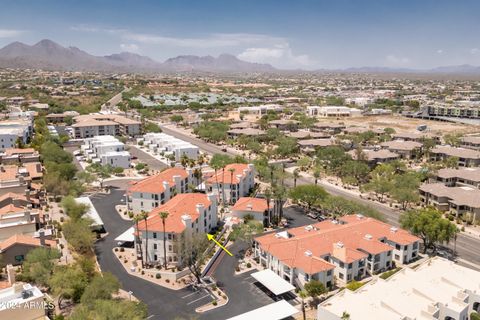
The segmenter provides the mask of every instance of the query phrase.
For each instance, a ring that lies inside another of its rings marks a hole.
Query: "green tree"
[[[79,203],[77,203],[75,199],[71,196],[67,196],[62,199],[61,205],[63,208],[65,212],[70,218],[74,220],[78,220],[80,218],[89,210],[89,206],[85,204]]]
[[[253,244],[254,236],[263,232],[263,224],[259,222],[250,219],[248,222],[246,222],[239,226],[235,227],[233,231],[232,230],[231,240],[235,241],[240,240],[245,242],[249,244],[250,248]]]
[[[307,294],[306,290],[300,290],[298,293],[298,295],[301,299],[301,306],[303,318],[303,320],[306,320],[305,300],[308,296],[308,292]]]
[[[339,169],[346,161],[351,160],[351,156],[346,153],[342,147],[336,146],[331,146],[327,147],[318,149],[317,154],[317,158],[316,160],[318,165],[325,168],[329,171],[333,173],[337,173]]]
[[[356,185],[365,181],[368,176],[370,169],[368,165],[361,161],[350,160],[345,162],[340,166],[339,170],[339,174],[345,184],[345,178],[347,183],[347,184],[351,184]]]
[[[81,254],[86,254],[91,252],[95,239],[95,234],[91,230],[91,225],[92,221],[90,219],[80,218],[76,220],[71,219],[63,224],[63,233],[66,239],[69,243],[74,249],[76,251]]]
[[[394,170],[391,165],[385,164],[380,164],[370,173],[370,177],[371,177],[369,182],[363,186],[366,191],[372,191],[376,194],[380,201],[382,201],[385,195],[391,191],[393,187]]]
[[[25,260],[23,264],[23,271],[22,276],[29,281],[33,281],[37,284],[45,286],[47,285],[52,275],[55,265],[55,260],[60,258],[61,254],[57,249],[40,247],[32,250],[27,254]]]
[[[432,248],[435,252],[437,243],[447,243],[452,239],[453,239],[458,231],[456,226],[448,220],[443,218],[441,213],[436,209],[430,207],[409,211],[400,216],[400,223],[402,227],[408,230],[422,239],[424,246],[424,253],[426,253],[429,248]]]
[[[412,203],[416,203],[419,199],[418,188],[420,184],[420,179],[419,175],[415,172],[408,172],[401,175],[396,175],[393,182],[393,187],[391,191],[392,198],[401,204],[403,210],[407,209],[407,207]]]
[[[91,307],[82,304],[75,308],[69,319],[74,320],[94,319],[117,320],[142,320],[147,318],[147,308],[145,304],[136,302],[117,299],[102,300],[96,300]]]
[[[191,232],[186,231],[181,234],[177,239],[176,244],[176,251],[178,255],[179,261],[181,261],[183,266],[186,266],[195,277],[198,283],[201,283],[202,266],[205,262],[208,257],[207,249],[209,244],[207,237],[203,234],[194,234]]]
[[[75,265],[72,266],[57,266],[54,270],[52,277],[48,281],[50,287],[54,295],[58,296],[58,304],[61,309],[62,307],[62,299],[71,299],[75,303],[79,302],[82,295],[88,283],[88,278],[81,268]]]
[[[310,184],[308,185],[302,185],[292,188],[289,193],[289,197],[294,201],[306,205],[309,211],[313,205],[320,202],[327,197],[327,193],[323,187],[316,185]]]
[[[171,117],[170,115],[170,120],[173,122],[177,123],[177,124],[183,121],[184,121],[184,119],[182,115],[172,115]]]
[[[277,148],[275,149],[275,153],[280,156],[282,157],[286,157],[294,155],[298,152],[298,148],[297,139],[289,137],[283,136],[279,136],[275,141],[276,146],[277,144]]]
[[[327,292],[327,290],[324,285],[320,281],[316,280],[311,280],[305,284],[304,287],[304,288],[310,297],[315,298]]]
[[[103,272],[102,274],[98,274],[94,276],[94,277],[85,289],[81,297],[81,303],[87,306],[93,306],[96,300],[106,300],[111,298],[113,294],[117,294],[120,288],[120,283],[115,276],[108,272]]]

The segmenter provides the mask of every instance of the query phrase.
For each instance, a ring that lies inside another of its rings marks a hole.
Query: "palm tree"
[[[217,195],[217,200],[219,200],[219,195],[218,197],[220,190],[218,180],[218,169],[221,167],[219,163],[215,162],[213,163],[211,163],[210,166],[214,169],[215,175],[215,177],[217,189],[218,194]]]
[[[222,204],[225,205],[225,180],[224,176],[225,172],[225,166],[226,165],[222,164]],[[232,188],[232,186],[230,183],[230,188]]]
[[[230,204],[233,204],[233,175],[235,171],[235,169],[233,168],[229,168],[228,170],[230,173],[231,178],[230,191]]]
[[[202,173],[201,168],[195,168],[193,172],[193,175],[196,180],[196,182],[197,186],[201,184],[202,182]]]
[[[297,179],[298,179],[300,175],[300,171],[297,167],[293,172],[294,185],[294,189],[296,187],[297,183]]]
[[[265,191],[264,195],[267,202],[267,206],[268,222],[268,226],[272,225],[271,224],[271,218],[270,205],[270,201],[272,197],[272,192],[271,188],[267,188]]]
[[[148,213],[142,210],[140,214],[141,218],[145,223],[145,264],[149,265],[148,264],[148,227],[147,223]]]
[[[298,294],[298,295],[301,299],[301,303],[303,316],[303,320],[306,320],[306,315],[305,304],[304,299],[308,297],[308,293],[304,290],[301,290]]]
[[[321,177],[321,173],[320,168],[316,167],[315,167],[313,171],[313,175],[315,180],[314,181],[315,185],[319,184],[318,183],[318,179]]]
[[[166,246],[166,229],[165,222],[169,215],[169,213],[165,211],[159,212],[159,214],[162,221],[163,229],[163,240],[164,262],[164,266],[165,270],[167,269],[167,265]]]
[[[138,225],[140,220],[141,221],[143,219],[140,214],[136,214],[133,218],[134,223],[135,221],[136,228],[137,249],[138,251],[138,246],[140,247],[140,251],[142,270],[144,267],[143,250],[142,251],[141,243],[141,239],[139,230]]]

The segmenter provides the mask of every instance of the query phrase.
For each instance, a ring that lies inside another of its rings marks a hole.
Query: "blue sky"
[[[0,3],[0,47],[16,40],[32,44],[46,37],[66,46],[76,46],[94,55],[103,55],[125,51],[135,52],[160,61],[180,54],[213,55],[231,53],[244,60],[270,63],[279,68],[302,68],[307,69],[376,66],[415,68],[428,68],[438,66],[464,64],[480,65],[480,1],[408,0],[338,0],[334,1],[284,0],[224,0],[116,1],[108,0],[88,1],[54,0],[30,1],[17,0]]]

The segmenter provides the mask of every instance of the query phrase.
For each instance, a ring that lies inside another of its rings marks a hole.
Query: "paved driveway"
[[[202,290],[195,292],[190,288],[175,291],[154,284],[145,280],[132,276],[126,272],[111,250],[118,244],[113,240],[131,226],[131,222],[121,219],[114,208],[116,204],[120,204],[125,191],[120,189],[112,189],[111,194],[98,194],[91,197],[92,202],[104,222],[108,236],[98,242],[95,247],[99,263],[103,272],[111,272],[121,281],[123,289],[130,291],[138,298],[147,304],[149,313],[149,319],[169,320],[176,318],[180,319],[221,320],[252,310],[267,304],[274,302],[253,283],[250,273],[234,276],[234,271],[242,252],[245,248],[245,244],[237,243],[229,248],[235,257],[224,255],[212,274],[215,279],[221,282],[230,300],[227,305],[202,314],[195,313],[195,309],[211,300],[208,293]]]
[[[168,166],[164,163],[145,152],[141,150],[135,146],[131,145],[129,145],[129,151],[132,156],[137,157],[137,161],[140,162],[148,164],[149,169],[154,170],[162,170]]]

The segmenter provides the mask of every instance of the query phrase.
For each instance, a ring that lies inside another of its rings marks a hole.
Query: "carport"
[[[293,316],[300,311],[284,300],[279,301],[254,310],[250,311],[228,319],[226,320],[249,320],[253,319],[272,320],[279,320],[287,318]]]
[[[115,237],[115,241],[122,242],[134,242],[134,227],[131,227],[128,229],[116,238]]]
[[[257,272],[251,274],[251,276],[259,282],[271,292],[276,296],[278,296],[288,292],[293,291],[295,287],[275,273],[271,269],[266,269],[261,271]]]

